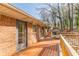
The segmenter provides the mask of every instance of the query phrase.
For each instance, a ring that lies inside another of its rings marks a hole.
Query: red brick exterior
[[[17,43],[16,45],[17,40],[16,42],[17,38],[16,33],[17,35],[16,28],[16,19],[12,18],[2,15],[0,15],[0,56],[5,55],[5,56],[10,55],[14,55],[12,54],[16,53],[16,47]],[[34,44],[34,43],[38,43],[37,42],[40,38],[41,37],[40,30],[40,28],[42,27],[38,26],[36,32],[33,31],[33,26],[32,28],[33,24],[29,23],[27,23],[26,27],[27,25],[27,45],[28,47]]]
[[[16,20],[12,18],[6,16],[0,15],[0,56],[3,55],[11,55],[16,52]]]

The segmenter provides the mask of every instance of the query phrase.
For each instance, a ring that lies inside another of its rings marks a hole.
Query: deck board
[[[42,41],[37,43],[30,47],[23,50],[19,52],[14,54],[13,56],[53,56],[58,54],[56,54],[57,50],[56,52],[56,46],[54,45],[60,44],[60,40],[50,40],[52,41],[48,40],[50,41]],[[42,52],[42,53],[41,54],[41,52]]]

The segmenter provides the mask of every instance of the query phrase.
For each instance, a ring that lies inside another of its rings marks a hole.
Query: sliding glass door
[[[26,40],[27,42],[26,37],[26,23],[21,21],[17,21],[17,51],[19,51],[25,48],[26,48],[26,42],[27,44]]]

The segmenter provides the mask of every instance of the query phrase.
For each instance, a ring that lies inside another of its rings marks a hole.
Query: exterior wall
[[[0,15],[0,56],[6,55],[4,56],[10,55],[14,55],[12,54],[16,53],[16,19],[11,18],[3,15]],[[27,42],[28,40],[27,44],[28,48],[29,46],[33,46],[31,45],[38,42],[37,41],[41,38],[40,30],[42,30],[40,28],[42,27],[38,26],[36,32],[33,31],[33,26],[32,28],[33,24],[29,23],[27,23]]]
[[[0,56],[5,55],[5,56],[14,54],[16,51],[16,20],[12,18],[1,15],[0,16]]]
[[[28,48],[29,46],[33,46],[31,45],[37,42],[36,36],[36,32],[33,32],[33,29],[32,24],[28,23],[27,24],[27,35],[28,39],[27,37],[28,44]]]

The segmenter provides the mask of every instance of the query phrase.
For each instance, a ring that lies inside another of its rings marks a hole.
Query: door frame
[[[18,52],[26,48],[27,48],[28,41],[27,40],[27,35],[28,37],[27,30],[27,22],[22,21],[20,20],[16,20],[16,51]],[[18,32],[18,22],[22,22],[26,24],[24,25],[25,29],[25,34],[26,38],[25,36],[26,41],[25,39],[26,43],[25,41],[26,47],[22,49],[20,49],[18,51],[18,44],[19,46],[18,41],[19,37],[17,36],[19,35]]]

